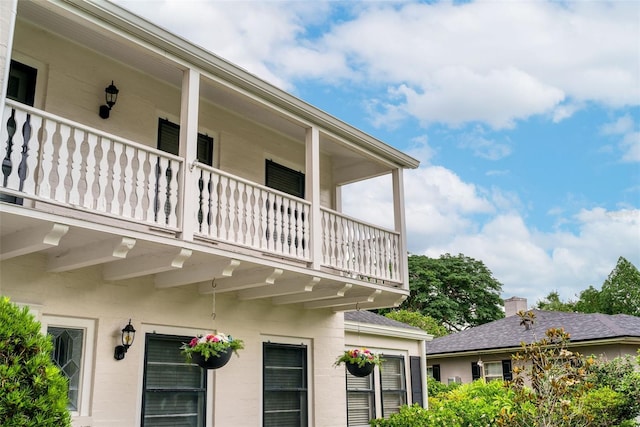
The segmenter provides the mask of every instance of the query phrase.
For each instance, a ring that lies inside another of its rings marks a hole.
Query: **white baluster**
[[[143,203],[145,194],[145,183],[144,166],[146,158],[145,151],[136,149],[132,163],[132,168],[134,180],[131,196],[132,200],[133,216],[135,219],[144,221],[145,219]]]
[[[38,166],[40,159],[40,143],[38,136],[42,126],[42,117],[37,115],[31,115],[31,124],[32,128],[31,135],[27,148],[28,148],[25,166],[26,166],[26,174],[22,191],[27,194],[34,195],[36,194],[36,187],[38,176]]]
[[[41,174],[38,191],[38,196],[45,198],[52,198],[54,194],[54,190],[52,186],[52,175],[54,175],[54,163],[55,143],[57,126],[56,122],[47,119],[44,126],[45,132],[45,139],[42,145],[42,160],[40,164],[40,172]]]
[[[179,196],[179,183],[178,178],[181,172],[180,168],[182,164],[176,161],[171,161],[171,175],[169,185],[169,203],[170,203],[168,220],[167,225],[171,227],[177,227],[178,225],[177,208]]]
[[[82,171],[82,166],[81,145],[84,138],[84,131],[77,129],[71,129],[68,145],[69,150],[69,168],[65,185],[68,193],[68,202],[71,204],[76,206],[80,204],[81,196],[82,198],[80,183]]]
[[[85,162],[86,168],[85,173],[85,177],[87,188],[83,205],[84,206],[90,209],[97,209],[97,200],[100,196],[100,189],[98,180],[99,178],[99,169],[96,162],[96,149],[98,146],[98,136],[92,133],[88,133],[86,136],[87,153]]]

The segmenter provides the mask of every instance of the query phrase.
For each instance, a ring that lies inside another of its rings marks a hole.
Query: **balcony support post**
[[[311,249],[310,254],[312,262],[312,268],[319,271],[322,261],[322,233],[320,203],[320,152],[319,131],[317,127],[311,127],[306,129],[306,171],[305,190],[306,200],[311,203]]]
[[[199,110],[199,99],[200,73],[192,69],[186,69],[183,75],[182,87],[179,147],[179,155],[184,158],[185,162],[180,188],[180,199],[178,203],[178,210],[179,224],[182,240],[193,241],[193,233],[197,226],[197,192],[196,192],[198,177],[196,176],[197,168],[193,168],[192,164],[197,161],[198,116]]]
[[[403,285],[403,289],[409,290],[408,275],[408,256],[406,238],[406,225],[404,201],[404,195],[403,172],[402,168],[397,168],[392,171],[392,177],[393,197],[395,230],[400,235],[398,252],[400,265],[399,264],[400,275]]]

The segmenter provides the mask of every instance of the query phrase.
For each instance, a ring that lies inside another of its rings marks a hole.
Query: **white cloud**
[[[630,114],[627,114],[612,122],[604,124],[600,129],[602,134],[607,135],[620,136],[621,139],[618,145],[619,149],[622,153],[621,160],[625,162],[633,163],[640,162],[640,131],[636,129],[636,125]]]

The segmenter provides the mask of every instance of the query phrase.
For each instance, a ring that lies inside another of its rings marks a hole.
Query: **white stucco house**
[[[70,380],[69,404],[75,426],[364,426],[368,417],[388,415],[400,404],[426,400],[424,341],[430,337],[419,331],[362,318],[367,309],[397,306],[409,295],[402,170],[418,167],[418,161],[207,51],[109,2],[94,0],[0,0],[0,155],[2,159],[0,186],[0,293],[30,308],[56,343],[55,359]],[[393,230],[372,225],[342,213],[341,187],[383,175],[389,175],[389,197],[393,199]],[[189,338],[214,329],[245,340],[245,349],[220,370],[203,370],[185,362],[178,349]],[[332,363],[350,345],[367,346],[386,355],[390,368],[373,374],[368,385],[356,384]],[[124,327],[130,324],[137,334],[123,358],[114,357]],[[354,312],[356,317],[345,321],[345,312]]]

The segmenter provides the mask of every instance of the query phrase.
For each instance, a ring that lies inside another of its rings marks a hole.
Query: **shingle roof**
[[[520,324],[521,320],[519,316],[512,316],[446,336],[435,339],[427,344],[427,355],[470,351],[519,347],[522,341],[529,343],[543,338],[547,328],[562,328],[569,333],[571,342],[591,341],[595,340],[628,337],[635,337],[640,338],[640,317],[619,314],[614,315],[576,313],[533,310],[536,316],[534,324],[528,331]]]
[[[421,331],[421,329],[386,317],[366,310],[362,310],[358,311],[349,311],[344,313],[344,317],[346,321],[350,321],[385,326],[415,330]]]

